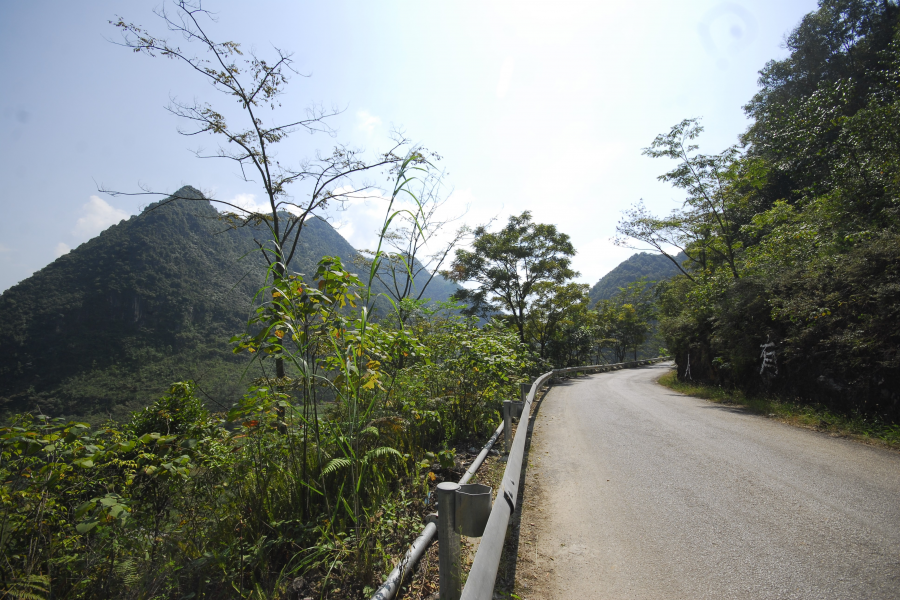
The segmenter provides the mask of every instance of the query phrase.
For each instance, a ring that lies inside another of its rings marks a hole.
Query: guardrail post
[[[531,383],[519,383],[520,391],[520,399],[522,402],[526,401],[527,397],[532,385]]]
[[[437,485],[438,517],[439,583],[439,600],[459,600],[461,593],[460,537],[456,529],[455,517],[456,509],[456,495],[460,487],[458,483],[444,482]]]
[[[503,403],[504,434],[504,444],[505,454],[509,455],[512,439],[512,409],[513,411],[512,401],[506,400]]]

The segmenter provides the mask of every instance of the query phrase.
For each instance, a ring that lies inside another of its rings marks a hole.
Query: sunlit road
[[[580,378],[551,388],[536,417],[524,501],[531,504],[522,521],[523,532],[536,537],[535,547],[520,545],[519,555],[532,553],[519,570],[527,579],[526,599],[724,599],[900,598],[900,454],[832,437],[672,392],[654,382],[669,366],[659,365]]]

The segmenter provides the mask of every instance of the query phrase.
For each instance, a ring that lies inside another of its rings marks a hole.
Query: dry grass
[[[749,412],[766,416],[794,426],[825,432],[837,437],[844,437],[867,443],[900,450],[900,424],[887,424],[878,420],[860,415],[851,416],[836,414],[819,405],[808,405],[779,398],[759,396],[750,396],[738,390],[731,390],[715,386],[678,381],[675,371],[671,371],[659,378],[658,382],[664,386],[681,393],[719,403],[743,407]]]

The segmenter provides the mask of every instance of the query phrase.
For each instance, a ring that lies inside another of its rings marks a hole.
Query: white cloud
[[[638,252],[638,250],[616,246],[612,239],[602,237],[577,245],[577,253],[572,262],[573,268],[581,273],[579,281],[592,285],[626,259]]]
[[[72,249],[68,245],[63,242],[59,242],[56,246],[54,252],[57,259],[67,253]]]
[[[356,228],[353,222],[349,221],[337,222],[335,225],[335,229],[337,229],[344,238],[349,240],[354,238],[356,233]]]
[[[330,206],[327,214],[330,224],[356,249],[373,249],[377,244],[377,232],[381,227],[383,223],[388,200],[380,190],[374,189],[354,192],[351,186],[334,189],[333,194],[344,199],[343,202],[333,201]]]
[[[76,222],[71,233],[80,239],[89,239],[94,237],[110,226],[130,216],[128,213],[120,209],[113,207],[98,196],[90,196],[88,203],[82,206],[83,215]],[[61,247],[57,245],[57,253]]]
[[[247,193],[238,194],[231,199],[227,201],[229,204],[250,212],[269,213],[271,209],[268,203],[256,202],[256,194]],[[229,211],[233,210],[232,206],[224,205],[218,205],[219,210]]]
[[[511,57],[507,57],[504,61],[501,67],[499,78],[496,89],[496,95],[498,99],[503,99],[506,95],[508,91],[514,70],[515,64],[515,60]]]
[[[373,134],[376,127],[380,126],[382,122],[380,118],[370,113],[367,110],[357,111],[358,129],[365,132],[369,135]]]

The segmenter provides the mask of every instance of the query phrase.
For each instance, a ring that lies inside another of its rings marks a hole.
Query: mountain
[[[255,292],[262,286],[265,267],[253,238],[265,239],[262,231],[250,228],[228,229],[219,218],[219,213],[194,188],[184,187],[175,195],[196,198],[150,205],[141,214],[119,222],[0,295],[0,414],[26,410],[39,410],[51,416],[111,416],[119,419],[155,400],[174,381],[193,379],[213,409],[229,407],[246,389],[248,380],[260,375],[257,365],[241,380],[249,364],[247,357],[231,354],[230,337],[244,330]],[[322,255],[340,256],[351,272],[356,250],[325,221],[311,218],[304,226],[297,255],[289,268],[312,276]],[[444,300],[456,287],[436,277],[429,290],[435,299]]]
[[[589,291],[591,306],[601,300],[610,299],[621,288],[644,277],[652,281],[661,281],[669,278],[679,273],[678,269],[672,261],[663,255],[641,252],[633,255],[624,261],[600,279]],[[675,258],[680,263],[687,259],[683,253],[679,253]]]

